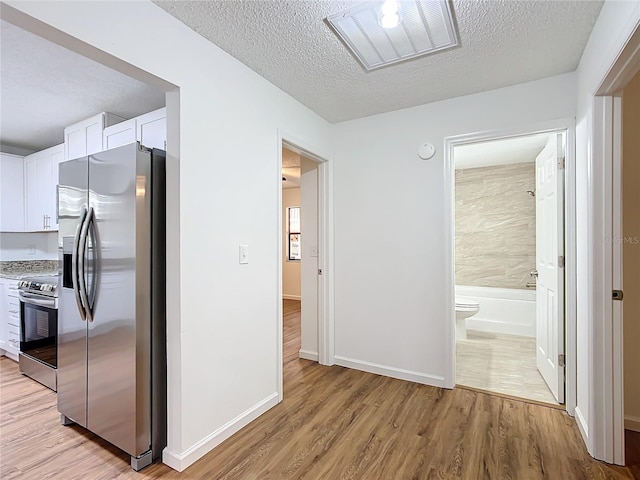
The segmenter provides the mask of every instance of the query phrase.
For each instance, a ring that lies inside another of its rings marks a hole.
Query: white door
[[[535,163],[536,183],[536,269],[538,273],[536,295],[536,360],[538,369],[559,403],[564,403],[564,366],[560,365],[559,356],[564,354],[564,256],[563,174],[562,163],[564,156],[562,134],[551,134],[543,151],[538,156]]]

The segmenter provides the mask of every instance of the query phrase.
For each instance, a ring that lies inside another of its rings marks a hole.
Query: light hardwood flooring
[[[558,406],[557,402],[538,370],[536,366],[536,338],[467,330],[467,340],[456,340],[456,383],[459,385],[537,401]]]
[[[137,473],[130,469],[127,456],[79,427],[63,427],[58,422],[54,393],[18,373],[16,364],[4,357],[0,362],[0,477],[4,479],[157,479],[258,480],[281,479],[336,480],[485,479],[493,480],[574,479],[632,479],[630,470],[597,462],[588,455],[574,421],[563,411],[462,389],[446,390],[388,378],[339,367],[325,367],[296,357],[299,346],[299,302],[285,301],[285,400],[180,474],[161,464],[153,465]]]

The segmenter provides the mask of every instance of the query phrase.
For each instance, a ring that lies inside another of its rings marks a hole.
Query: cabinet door
[[[45,173],[40,170],[48,170],[50,176],[50,168],[49,159],[40,152],[25,157],[24,169],[25,183],[25,226],[27,231],[39,231],[44,230],[45,224],[44,210],[43,208],[44,198],[49,196],[49,192],[44,192],[41,190]],[[46,161],[47,165],[43,165]]]
[[[136,141],[136,119],[134,118],[117,124],[104,129],[103,138],[103,145],[105,150],[132,143]]]
[[[65,128],[64,132],[65,146],[64,160],[68,160],[83,157],[103,150],[103,132],[105,127],[109,126],[122,121],[126,119],[106,112],[104,112]]]
[[[24,157],[7,154],[0,154],[0,231],[7,232],[21,232],[25,230],[24,187]]]
[[[4,354],[16,361],[19,350],[20,332],[19,320],[20,314],[18,296],[17,298],[16,280],[8,279],[0,279],[0,348]]]
[[[26,231],[40,231],[57,230],[56,212],[57,208],[56,190],[58,173],[58,164],[63,158],[64,146],[61,144],[25,157],[24,162],[25,192],[25,215]]]
[[[101,113],[90,118],[65,128],[64,132],[65,158],[67,160],[82,157],[102,150],[102,136],[104,124],[104,114]]]
[[[51,166],[51,189],[50,187],[51,196],[47,206],[48,206],[48,211],[44,212],[49,216],[48,229],[58,231],[58,218],[57,214],[58,208],[58,198],[57,191],[59,171],[59,164],[64,161],[64,144],[59,145],[47,150],[49,151]]]
[[[136,117],[136,140],[140,142],[143,146],[150,148],[158,148],[166,151],[166,107],[161,109]]]

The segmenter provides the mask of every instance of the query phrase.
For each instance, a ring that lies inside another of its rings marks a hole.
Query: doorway
[[[330,327],[327,317],[329,296],[327,268],[328,260],[327,230],[329,209],[327,204],[328,174],[329,165],[325,159],[282,138],[281,143],[281,159],[278,177],[282,185],[279,205],[280,219],[280,245],[279,294],[283,366],[286,371],[301,367],[300,359],[331,365],[331,357],[328,353],[332,347],[328,333]]]
[[[454,288],[452,310],[454,371],[455,385],[559,407],[565,403],[565,352],[571,328],[566,339],[565,290],[565,184],[564,169],[567,146],[567,128],[508,135],[492,134],[446,139],[452,172],[453,242]],[[566,312],[572,314],[569,300]]]
[[[640,128],[640,73],[637,73],[623,89],[621,102],[622,112],[622,158],[620,176],[621,187],[619,212],[620,216],[621,237],[616,242],[621,262],[621,289],[623,293],[622,301],[619,307],[622,320],[623,373],[625,464],[640,476],[640,383],[636,366],[640,364],[640,353],[637,347],[640,343],[640,213],[638,206],[640,202],[640,194],[637,187],[637,182],[640,177],[640,142],[636,134]]]

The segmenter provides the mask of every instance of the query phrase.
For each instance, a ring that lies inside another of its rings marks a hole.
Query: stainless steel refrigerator
[[[131,467],[137,471],[159,458],[166,442],[165,225],[165,153],[158,149],[149,150],[134,143],[85,157],[63,162],[59,167],[58,203],[60,260],[61,268],[58,317],[58,408],[63,424],[79,424],[131,455]]]

